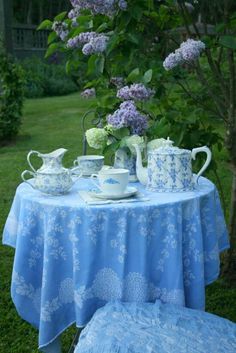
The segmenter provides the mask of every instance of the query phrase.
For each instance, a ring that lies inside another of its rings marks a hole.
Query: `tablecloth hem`
[[[217,273],[218,274],[216,274],[210,278],[206,280],[205,281],[205,286],[207,286],[211,284],[218,279],[220,272],[219,270]]]
[[[220,253],[230,248],[230,244],[225,244],[227,245],[222,246],[219,250]]]
[[[38,350],[39,349],[43,348],[47,346],[53,342],[55,340],[67,329],[73,324],[76,323],[76,320],[74,320],[67,325],[61,330],[60,331],[57,335],[56,333],[56,336],[46,343],[38,346]]]
[[[16,244],[13,244],[13,243],[2,240],[2,245],[10,246],[11,247],[15,249]]]

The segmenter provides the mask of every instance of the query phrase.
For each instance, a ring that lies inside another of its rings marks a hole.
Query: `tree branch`
[[[200,105],[206,110],[207,110],[215,115],[218,115],[218,111],[211,109],[210,109],[208,105],[204,104],[201,100],[201,98],[197,98],[199,97],[193,93],[192,92],[189,87],[185,87],[177,78],[175,78],[177,83],[181,88],[188,96],[190,98],[198,105]]]
[[[195,67],[195,71],[196,69],[197,76],[202,85],[207,89],[209,95],[212,99],[216,106],[218,113],[223,120],[226,121],[226,119],[224,109],[226,108],[219,100],[219,99],[212,90],[207,81],[202,70],[198,61],[197,60]]]

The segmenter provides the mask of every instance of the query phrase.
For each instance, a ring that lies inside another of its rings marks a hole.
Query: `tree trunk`
[[[230,245],[230,249],[228,251],[226,255],[223,271],[224,276],[225,276],[231,285],[235,285],[236,283],[236,172],[234,172],[233,175],[232,185],[231,200],[230,216],[229,225]]]
[[[234,123],[228,127],[228,130],[226,144],[229,152],[230,158],[230,168],[232,172],[232,180],[231,197],[230,212],[229,225],[230,247],[226,255],[223,271],[224,276],[227,278],[228,282],[232,285],[236,285],[236,128],[234,127]],[[231,118],[231,122],[235,122],[235,120]]]
[[[27,18],[27,24],[32,24],[32,0],[30,0],[28,5]]]

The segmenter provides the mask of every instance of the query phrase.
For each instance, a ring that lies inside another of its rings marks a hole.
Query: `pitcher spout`
[[[133,145],[136,151],[136,172],[138,179],[139,180],[141,184],[146,185],[147,183],[148,175],[147,168],[144,168],[142,162],[142,158],[140,146],[137,144],[135,144]]]
[[[60,148],[52,152],[45,154],[39,154],[39,156],[43,158],[43,157],[50,158],[62,159],[64,155],[67,151],[68,150],[64,148]]]

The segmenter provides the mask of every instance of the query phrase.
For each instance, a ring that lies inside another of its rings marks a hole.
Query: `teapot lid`
[[[171,155],[178,155],[187,154],[191,153],[191,151],[186,149],[180,149],[179,147],[173,146],[173,142],[174,143],[168,136],[167,140],[164,141],[161,147],[159,147],[156,149],[148,153],[152,154],[156,154]]]

